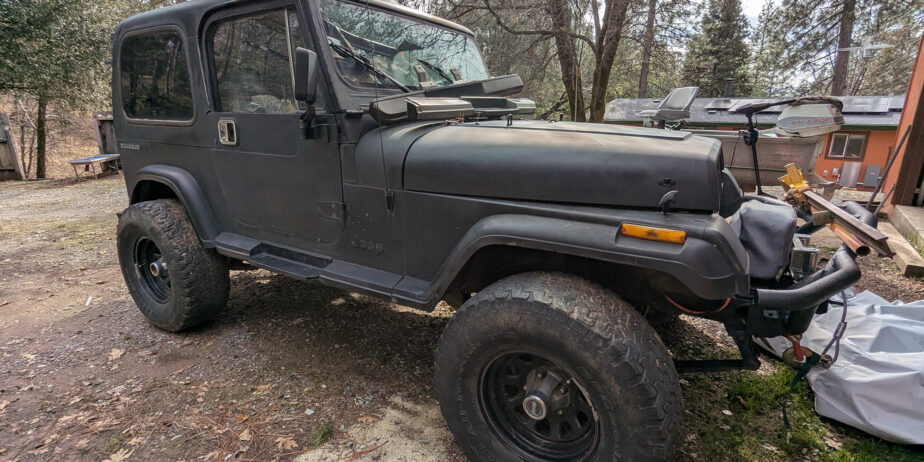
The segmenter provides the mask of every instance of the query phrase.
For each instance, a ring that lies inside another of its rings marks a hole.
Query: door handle
[[[235,122],[233,119],[220,119],[218,122],[218,130],[219,140],[222,145],[229,146],[238,146],[238,135]]]

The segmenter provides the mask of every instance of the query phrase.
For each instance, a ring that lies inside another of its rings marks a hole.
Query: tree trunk
[[[650,62],[654,39],[654,34],[656,7],[657,0],[649,0],[647,20],[645,34],[642,46],[642,58],[638,91],[638,98],[646,98],[648,95],[648,80],[650,69]]]
[[[597,52],[590,105],[590,122],[602,122],[604,117],[609,80],[626,17],[629,0],[614,0],[607,3],[608,10],[605,15],[606,21],[603,34],[597,42]]]
[[[550,0],[548,6],[555,32],[554,36],[562,74],[562,79],[568,99],[571,119],[575,121],[586,121],[585,110],[582,88],[582,81],[580,71],[580,61],[577,55],[575,39],[568,34],[572,27],[569,8],[565,0]]]
[[[840,20],[838,40],[838,50],[833,71],[830,94],[833,96],[844,96],[847,92],[847,81],[850,52],[843,49],[851,46],[853,29],[855,17],[856,0],[843,0],[843,6],[840,16]]]
[[[46,122],[47,102],[44,96],[38,96],[38,105],[36,125],[36,178],[46,178],[46,156],[47,134]]]

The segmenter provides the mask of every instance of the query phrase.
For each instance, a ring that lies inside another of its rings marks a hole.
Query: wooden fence
[[[23,167],[11,129],[9,118],[7,113],[0,112],[0,181],[7,180],[23,180]]]

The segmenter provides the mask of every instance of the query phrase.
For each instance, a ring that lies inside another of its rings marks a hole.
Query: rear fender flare
[[[132,186],[131,203],[141,202],[138,192],[139,185],[146,181],[151,181],[163,184],[170,188],[179,199],[189,216],[198,237],[205,247],[215,247],[215,239],[219,232],[216,219],[207,200],[195,178],[187,171],[178,167],[165,165],[153,164],[141,168],[135,176],[135,180]]]

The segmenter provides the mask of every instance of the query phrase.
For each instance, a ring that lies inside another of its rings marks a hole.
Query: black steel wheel
[[[166,263],[156,244],[149,237],[139,237],[134,246],[133,259],[134,267],[141,284],[148,294],[156,301],[160,303],[168,303],[171,293],[170,280],[168,274]]]
[[[169,331],[179,331],[213,319],[224,307],[228,299],[230,284],[227,260],[212,249],[203,248],[182,205],[174,200],[161,199],[132,205],[120,214],[117,235],[118,256],[124,279],[131,295],[139,309],[154,325]]]
[[[435,361],[435,388],[444,417],[455,438],[471,460],[514,461],[545,461],[666,460],[672,457],[682,411],[679,381],[666,348],[642,315],[615,294],[577,276],[553,273],[526,273],[509,277],[481,290],[456,312],[440,338]]]
[[[599,441],[598,422],[595,411],[579,381],[564,368],[551,362],[540,355],[526,350],[515,350],[500,353],[488,362],[481,377],[480,392],[481,406],[495,432],[503,439],[507,446],[513,448],[524,458],[547,461],[578,461],[585,460],[594,453]]]

